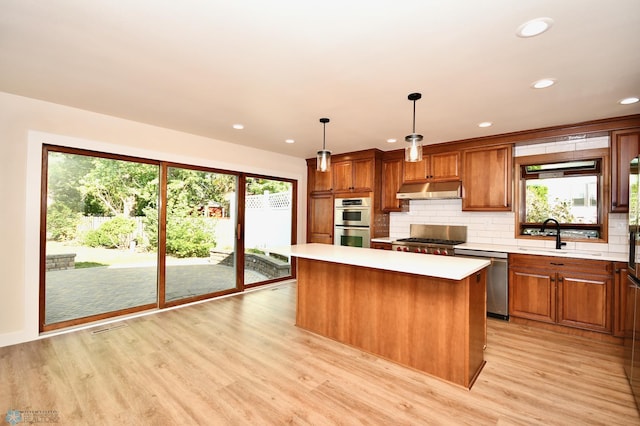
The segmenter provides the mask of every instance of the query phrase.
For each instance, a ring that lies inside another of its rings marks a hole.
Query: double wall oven
[[[372,208],[370,197],[361,197],[357,198],[335,198],[334,221],[334,245],[350,246],[366,248],[370,248]]]

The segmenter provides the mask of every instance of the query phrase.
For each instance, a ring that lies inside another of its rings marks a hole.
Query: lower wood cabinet
[[[634,308],[633,304],[634,300],[633,295],[635,290],[635,286],[627,280],[628,273],[628,269],[627,263],[617,262],[614,265],[615,270],[614,281],[614,312],[613,335],[619,337],[627,337],[631,331],[628,327],[633,324],[633,318]]]
[[[558,257],[511,254],[509,258],[509,290],[510,294],[509,307],[511,316],[606,333],[612,333],[613,269],[613,262],[582,259],[573,259]]]
[[[309,196],[308,203],[307,243],[316,243],[333,244],[333,235],[334,229],[333,225],[334,211],[334,196],[330,193],[320,193]]]
[[[391,243],[383,242],[371,242],[371,248],[374,249],[388,250],[392,250],[392,245]]]

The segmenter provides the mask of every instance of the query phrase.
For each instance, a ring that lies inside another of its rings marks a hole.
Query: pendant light
[[[415,102],[421,98],[421,93],[412,93],[408,95],[408,99],[413,102],[413,133],[405,137],[406,142],[411,144],[405,148],[405,162],[417,162],[422,160],[422,142],[423,136],[415,133]]]
[[[325,149],[325,145],[326,129],[325,131],[326,125],[330,120],[329,118],[320,118],[319,122],[320,121],[323,125],[323,149],[317,152],[317,171],[325,172],[330,170],[331,156],[331,151]]]

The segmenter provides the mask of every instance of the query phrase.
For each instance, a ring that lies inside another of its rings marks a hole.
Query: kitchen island
[[[484,365],[483,351],[486,341],[486,268],[490,263],[485,260],[405,253],[321,244],[292,245],[288,254],[297,259],[297,298],[296,325],[302,328],[464,387],[470,389]]]

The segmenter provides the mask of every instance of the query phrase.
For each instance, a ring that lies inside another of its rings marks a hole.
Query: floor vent
[[[121,324],[117,324],[109,325],[105,327],[92,331],[91,334],[100,334],[111,331],[126,327],[129,326],[125,323],[119,323]]]

